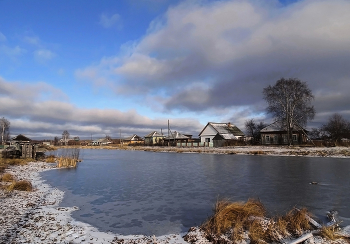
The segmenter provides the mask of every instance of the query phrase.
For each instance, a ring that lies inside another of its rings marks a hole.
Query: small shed
[[[19,157],[22,158],[36,158],[37,145],[33,144],[31,139],[21,134],[11,139],[10,145],[16,148],[19,152]]]

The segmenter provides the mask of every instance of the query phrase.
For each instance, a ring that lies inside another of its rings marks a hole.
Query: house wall
[[[206,130],[203,130],[200,136],[201,142],[202,143],[208,142],[211,143],[213,142],[213,139],[217,133],[217,131],[213,129],[209,124],[205,129]]]
[[[270,132],[272,133],[261,133],[261,141],[262,145],[288,145],[288,138],[286,133],[276,133]],[[306,140],[305,136],[301,133],[294,133],[292,134],[293,138],[293,144],[298,145],[306,142]]]

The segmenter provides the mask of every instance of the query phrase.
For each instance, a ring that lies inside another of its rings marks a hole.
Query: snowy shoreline
[[[295,146],[243,146],[221,147],[217,148],[211,147],[170,147],[148,146],[127,146],[109,145],[107,146],[103,145],[101,146],[61,146],[56,148],[59,149],[69,148],[92,149],[122,150],[148,151],[153,152],[163,152],[186,153],[195,153],[218,154],[226,154],[249,155],[283,156],[294,156],[317,157],[327,157],[346,158],[350,158],[350,147],[317,147]]]
[[[33,184],[34,192],[23,192],[19,191],[7,192],[0,189],[0,226],[0,243],[186,243],[180,234],[157,237],[153,236],[137,236],[133,235],[127,236],[123,236],[112,233],[101,232],[91,225],[75,220],[71,217],[71,213],[79,209],[78,207],[59,207],[59,203],[63,200],[64,192],[45,183],[41,178],[39,173],[46,170],[54,169],[55,167],[47,163],[39,162],[32,162],[27,165],[21,166],[13,166],[5,171],[14,175],[17,180],[28,180]]]
[[[42,162],[34,162],[21,166],[12,166],[5,171],[15,176],[16,180],[28,180],[33,184],[34,192],[23,192],[19,191],[7,192],[0,189],[0,223],[2,227],[0,230],[0,243],[126,243],[159,243],[180,244],[187,243],[183,237],[186,234],[190,236],[189,240],[197,240],[191,243],[211,243],[204,238],[197,227],[193,227],[189,233],[174,234],[159,237],[138,235],[123,236],[118,234],[101,232],[97,229],[89,224],[77,221],[71,217],[71,213],[79,209],[78,207],[60,207],[59,204],[62,200],[64,196],[64,192],[47,184],[40,176],[40,172],[57,169],[55,165]],[[255,146],[257,147],[236,147],[223,150],[219,149],[206,150],[204,153],[246,154],[261,155],[290,156],[333,157],[350,158],[350,149],[341,147],[331,148],[278,148]],[[187,153],[194,152],[187,148],[168,148],[167,152],[180,152]],[[146,150],[160,152],[165,152],[165,150],[155,150],[149,147],[140,149],[140,146],[137,150]],[[131,147],[128,150],[136,150]],[[350,226],[346,231],[350,232]],[[321,240],[326,244],[325,240]]]

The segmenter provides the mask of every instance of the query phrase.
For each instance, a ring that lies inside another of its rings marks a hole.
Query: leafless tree
[[[252,137],[254,142],[258,142],[260,139],[260,131],[267,126],[266,124],[262,122],[258,123],[253,119],[248,119],[250,120],[245,121],[245,128],[248,136]]]
[[[4,146],[5,141],[9,139],[10,122],[5,118],[3,116],[0,120],[1,137],[2,146],[3,144]]]
[[[65,145],[67,145],[70,134],[69,133],[66,129],[65,131],[63,131],[62,135],[62,139]]]
[[[341,139],[347,137],[349,137],[350,133],[350,122],[346,120],[339,114],[335,113],[329,118],[328,122],[321,127],[321,131],[322,131],[332,139],[336,141],[337,142]]]
[[[269,85],[268,87],[264,88],[263,92],[264,98],[268,104],[267,112],[272,114],[275,118],[281,122],[282,126],[286,128],[287,132],[288,143],[291,145],[293,143],[292,138],[292,130],[295,126],[300,128],[306,125],[308,121],[313,119],[315,114],[315,110],[311,103],[314,97],[311,91],[307,86],[306,82],[303,82],[296,78],[288,78],[290,79],[280,78],[274,86]]]

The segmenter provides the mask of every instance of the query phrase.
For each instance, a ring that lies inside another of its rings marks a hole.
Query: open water
[[[326,212],[330,210],[337,210],[344,224],[350,224],[350,159],[332,158],[292,157],[200,154],[192,153],[171,153],[136,151],[86,149],[80,151],[80,155],[83,160],[76,169],[63,169],[47,171],[42,173],[43,178],[51,185],[65,191],[65,197],[60,206],[78,206],[80,210],[73,212],[73,218],[88,223],[103,231],[110,231],[117,234],[127,235],[131,234],[160,235],[185,232],[192,226],[200,225],[212,212],[213,206],[218,198],[228,198],[233,201],[246,201],[250,198],[259,198],[271,214],[282,214],[294,207],[306,207],[321,221],[325,221]],[[309,184],[317,181],[317,185]]]

